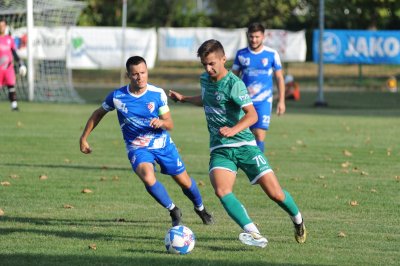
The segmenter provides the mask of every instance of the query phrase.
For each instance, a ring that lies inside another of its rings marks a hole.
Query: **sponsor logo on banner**
[[[72,56],[79,56],[83,54],[84,52],[84,39],[80,36],[76,36],[78,37],[73,37],[71,38],[72,52]]]
[[[66,39],[67,27],[35,27],[30,34],[32,41],[32,52],[34,59],[45,60],[65,60],[66,54]],[[27,57],[27,44],[28,38],[26,26],[21,28],[18,28],[13,31],[13,36],[16,46],[19,57],[26,59]]]
[[[400,31],[391,30],[374,31],[366,30],[325,30],[323,34],[323,60],[328,63],[345,64],[400,64]],[[318,45],[319,37],[319,30],[314,31],[313,44],[313,56],[314,62],[317,62],[319,58],[319,49]]]
[[[187,49],[188,51],[192,51],[195,41],[194,37],[182,37],[172,36],[169,34],[167,34],[166,37],[165,42],[167,47],[170,48],[174,48]]]
[[[323,54],[324,60],[331,60],[337,58],[338,56],[341,52],[341,44],[340,39],[336,34],[332,33],[326,32],[323,37],[323,49],[324,53]]]

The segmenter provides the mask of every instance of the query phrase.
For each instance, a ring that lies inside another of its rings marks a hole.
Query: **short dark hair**
[[[0,22],[4,22],[3,21],[7,24],[8,24],[6,18],[4,16],[0,16]]]
[[[198,57],[203,58],[209,55],[210,53],[217,52],[223,55],[225,55],[224,49],[222,45],[219,41],[214,39],[211,39],[206,41],[198,48],[197,55]]]
[[[250,33],[259,32],[259,31],[263,33],[265,32],[265,28],[264,27],[261,23],[257,22],[253,22],[255,23],[251,23],[248,27],[248,28],[247,32]]]
[[[147,67],[147,64],[144,58],[140,56],[133,56],[129,58],[126,62],[126,69],[128,73],[130,69],[129,69],[131,65],[139,65],[140,63],[144,63]]]

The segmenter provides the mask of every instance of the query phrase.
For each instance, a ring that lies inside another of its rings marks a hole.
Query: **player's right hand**
[[[80,149],[82,153],[87,154],[91,153],[92,151],[90,147],[88,142],[86,140],[82,140],[81,138],[80,143]]]
[[[179,102],[177,101],[181,102],[183,98],[183,95],[172,90],[169,90],[169,97],[175,102]]]

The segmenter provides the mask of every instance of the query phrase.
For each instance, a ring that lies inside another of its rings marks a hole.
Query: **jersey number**
[[[269,124],[270,120],[270,116],[264,115],[263,116],[263,123],[265,124]]]
[[[260,167],[261,164],[264,165],[266,164],[266,162],[264,158],[262,157],[264,156],[259,155],[252,158],[253,161],[254,159],[257,163],[257,167]]]

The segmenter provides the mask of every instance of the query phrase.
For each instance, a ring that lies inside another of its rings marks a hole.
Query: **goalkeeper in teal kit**
[[[245,85],[235,74],[225,68],[226,59],[223,47],[218,40],[208,40],[202,44],[198,50],[198,54],[205,71],[200,77],[201,95],[193,96],[186,96],[174,91],[169,92],[170,98],[176,101],[189,103],[199,106],[203,106],[210,136],[210,157],[209,172],[210,180],[217,196],[230,217],[245,231],[239,235],[240,241],[244,244],[261,247],[265,247],[269,241],[262,235],[242,204],[233,193],[233,188],[238,168],[242,169],[246,174],[251,184],[259,184],[265,193],[289,214],[295,229],[295,239],[300,243],[304,243],[306,239],[306,231],[301,213],[290,194],[281,188],[279,183],[265,156],[257,146],[254,136],[249,127],[257,121],[257,114]]]

